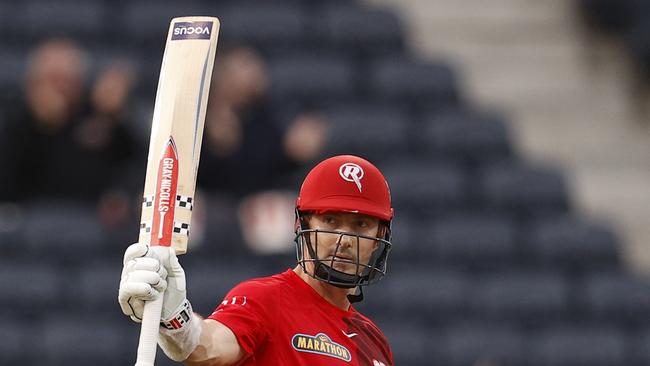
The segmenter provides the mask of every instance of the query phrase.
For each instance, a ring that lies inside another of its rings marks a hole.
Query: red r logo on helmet
[[[340,166],[339,171],[340,176],[346,181],[355,183],[360,192],[362,191],[361,179],[362,179],[364,175],[364,171],[359,165],[352,163],[345,163]]]

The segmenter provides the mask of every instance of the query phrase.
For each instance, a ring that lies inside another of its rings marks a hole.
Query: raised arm
[[[186,298],[186,288],[185,273],[172,249],[164,255],[155,255],[148,251],[146,245],[136,243],[127,248],[124,257],[124,266],[121,278],[118,300],[124,314],[137,322],[141,321],[145,302],[157,298],[160,292],[164,290],[164,297],[159,338],[159,345],[170,359],[193,366],[237,365],[247,354],[240,346],[233,332],[224,325],[215,320],[202,318],[193,312],[190,302]]]
[[[227,327],[216,320],[208,319],[202,319],[202,330],[197,347],[184,362],[187,366],[210,366],[233,365],[237,364],[247,356],[246,352],[241,348],[233,332]]]

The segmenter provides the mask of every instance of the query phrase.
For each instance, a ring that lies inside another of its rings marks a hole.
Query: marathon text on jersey
[[[345,347],[332,341],[328,336],[322,333],[320,333],[314,336],[302,334],[297,334],[292,337],[292,346],[296,351],[314,353],[336,358],[347,362],[351,361],[351,355],[348,349]]]

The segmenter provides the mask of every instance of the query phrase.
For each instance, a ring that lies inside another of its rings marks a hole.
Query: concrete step
[[[630,107],[632,103],[629,93],[629,63],[616,43],[600,43],[601,47],[589,47],[575,17],[572,0],[495,0],[488,2],[481,0],[402,0],[398,3],[388,0],[365,0],[370,3],[393,6],[403,15],[411,45],[424,56],[448,59],[459,71],[463,90],[471,103],[481,107],[503,109],[511,118],[511,127],[517,149],[526,159],[554,162],[562,168],[569,183],[574,204],[581,215],[604,219],[618,231],[625,245],[625,260],[635,269],[650,272],[650,251],[647,245],[650,232],[650,130],[637,123]]]
[[[493,0],[488,3],[478,0],[451,1],[447,0],[405,0],[400,2],[398,7],[392,0],[369,0],[373,4],[394,7],[407,21],[405,25],[418,44],[422,42],[429,42],[451,41],[455,42],[474,41],[495,44],[508,42],[555,39],[565,37],[575,25],[569,12],[563,10],[570,8],[570,2],[559,0],[532,1],[528,0]]]

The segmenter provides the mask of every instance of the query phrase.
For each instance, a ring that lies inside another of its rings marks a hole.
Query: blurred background
[[[116,299],[123,250],[137,238],[148,139],[156,86],[169,19],[175,16],[204,14],[220,17],[222,25],[206,122],[189,254],[180,258],[188,274],[189,297],[199,313],[209,314],[232,285],[250,277],[272,274],[293,266],[293,201],[302,179],[312,165],[328,155],[347,153],[362,155],[380,166],[390,183],[397,214],[388,276],[379,284],[367,289],[366,300],[357,307],[376,321],[391,341],[397,365],[515,366],[650,365],[650,188],[650,1],[644,0],[367,0],[187,1],[7,0],[0,2],[0,204],[0,335],[0,365],[130,364],[134,359],[139,327],[121,314]],[[159,365],[174,365],[159,352]]]

